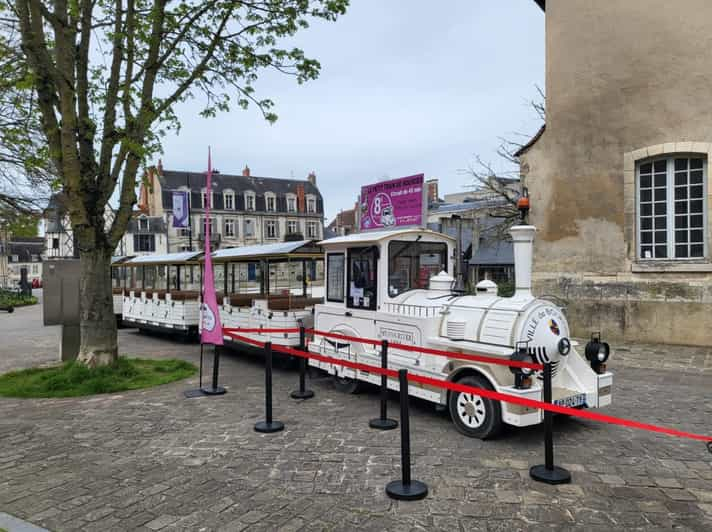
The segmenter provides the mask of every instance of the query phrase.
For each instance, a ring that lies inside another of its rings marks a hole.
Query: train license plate
[[[586,394],[582,393],[554,400],[553,403],[557,405],[566,407],[573,408],[581,406],[585,404]]]

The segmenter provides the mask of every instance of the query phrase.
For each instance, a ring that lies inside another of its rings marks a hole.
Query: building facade
[[[43,218],[45,237],[45,254],[48,259],[73,258],[78,258],[78,249],[76,245],[64,194],[59,193],[51,195],[48,205],[43,214]]]
[[[7,263],[6,270],[5,286],[17,288],[21,278],[23,269],[27,270],[27,281],[31,284],[41,282],[42,276],[42,263],[45,243],[43,237],[11,237],[7,243],[6,256]]]
[[[241,175],[229,175],[215,171],[212,178],[211,245],[213,249],[277,242],[287,239],[322,239],[324,234],[323,221],[323,199],[316,185],[316,176],[312,171],[306,180],[284,179],[251,176],[249,167],[245,167]],[[160,163],[155,167],[149,168],[140,192],[139,209],[149,216],[162,218],[167,226],[168,252],[204,249],[205,208],[208,194],[205,188],[205,173],[165,170]],[[173,228],[172,198],[174,191],[189,191],[190,227],[186,229]]]
[[[535,292],[560,296],[569,301],[569,317],[575,334],[583,336],[595,330],[612,339],[711,346],[712,342],[712,192],[708,167],[712,152],[712,100],[707,97],[712,81],[710,62],[712,3],[707,0],[609,0],[603,3],[584,0],[537,0],[546,18],[546,127],[519,153],[522,174],[531,197],[531,222],[537,226],[533,277]]]
[[[165,221],[161,216],[148,216],[142,213],[138,213],[133,216],[128,225],[127,230],[117,248],[115,255],[123,257],[128,256],[136,256],[152,254],[163,254],[168,253],[168,238]]]
[[[358,223],[358,214],[359,212],[358,203],[356,203],[354,208],[340,211],[325,229],[325,238],[348,235],[354,233],[358,233],[360,230]]]
[[[135,212],[129,222],[126,231],[113,254],[117,256],[132,256],[156,253],[168,253],[168,239],[165,221],[163,216],[149,216],[142,212]],[[44,238],[45,256],[50,259],[79,258],[79,255],[63,195],[59,193],[51,197],[43,216],[45,233]],[[105,212],[106,225],[108,229],[114,218],[114,212],[108,205]]]

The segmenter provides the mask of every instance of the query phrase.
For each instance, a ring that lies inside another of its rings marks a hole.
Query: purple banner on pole
[[[188,192],[184,191],[175,191],[172,196],[173,216],[173,228],[185,228],[189,226],[188,219],[189,213],[188,196]]]
[[[419,174],[411,176],[382,182],[374,184],[363,186],[361,190],[360,207],[360,230],[387,229],[408,226],[422,226],[424,222],[424,174]]]
[[[210,235],[210,223],[205,223],[205,270],[203,278],[204,282],[203,287],[203,301],[201,307],[201,344],[223,345],[224,342],[219,309],[217,304],[213,269],[211,256]],[[206,190],[211,191],[211,183],[212,173],[210,149],[209,148],[208,165],[208,169],[206,177]],[[205,209],[205,219],[210,221],[210,211],[212,194],[208,194]]]

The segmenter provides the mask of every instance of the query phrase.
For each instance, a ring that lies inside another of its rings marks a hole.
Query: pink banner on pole
[[[205,272],[203,278],[204,282],[203,287],[203,301],[201,307],[201,344],[224,345],[223,334],[219,310],[217,303],[214,281],[214,275],[211,256],[210,233],[210,209],[212,201],[212,192],[211,183],[212,173],[210,147],[209,149],[208,164],[208,169],[206,177],[206,190],[205,221]]]
[[[376,229],[388,229],[409,226],[422,226],[425,220],[424,215],[424,174],[419,174],[411,176],[363,186],[361,190],[360,205],[360,230],[364,231]]]

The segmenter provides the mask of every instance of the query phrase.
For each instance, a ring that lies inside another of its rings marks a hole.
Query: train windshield
[[[377,302],[377,248],[372,246],[365,248],[351,248],[348,252],[348,268],[347,272],[348,276],[347,282],[348,288],[347,307],[354,308],[359,308],[369,310],[376,310]]]
[[[447,247],[446,243],[430,242],[422,242],[417,241],[390,241],[389,246],[389,281],[388,286],[389,296],[394,297],[411,289],[428,289],[429,278],[443,270],[447,270]]]

